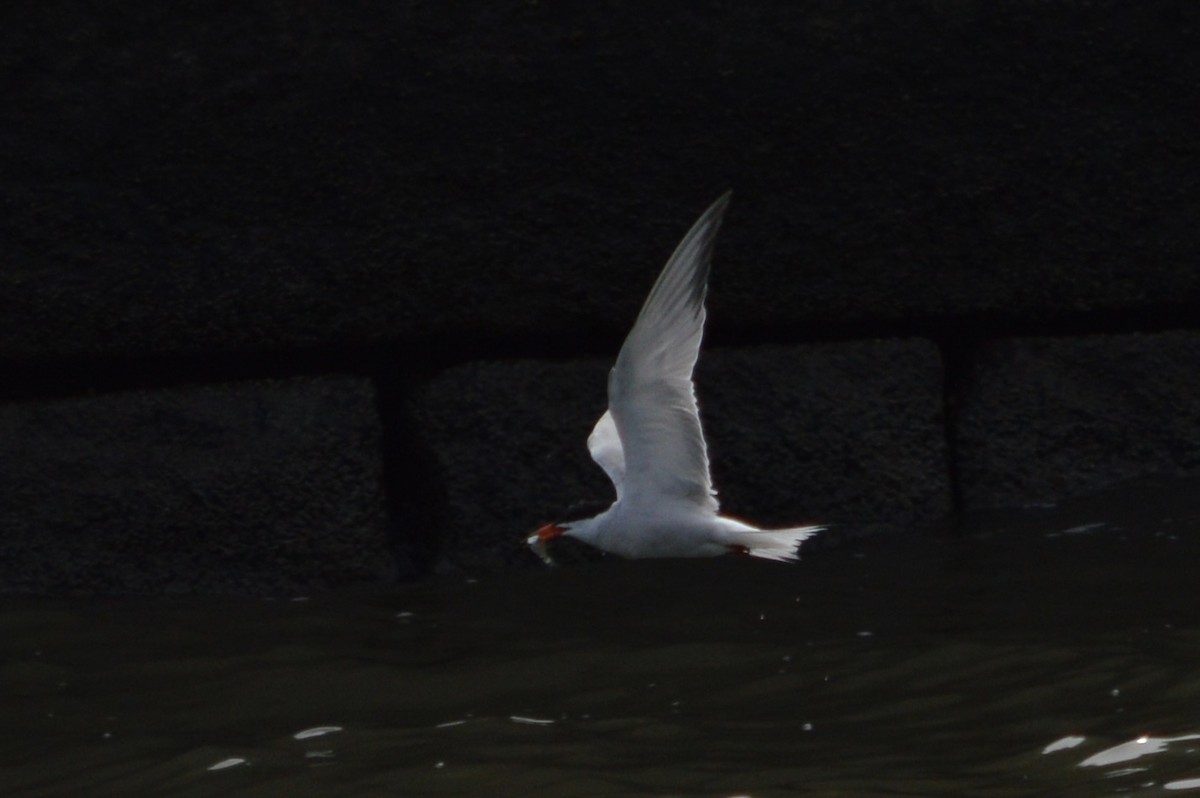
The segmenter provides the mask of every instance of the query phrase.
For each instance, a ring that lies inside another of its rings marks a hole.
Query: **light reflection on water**
[[[0,740],[0,795],[623,795],[989,795],[1200,794],[1200,604],[1194,571],[1200,547],[1200,514],[1193,484],[1141,489],[1061,508],[1001,514],[974,522],[970,540],[877,542],[811,555],[795,567],[744,560],[600,564],[529,572],[473,583],[458,579],[373,594],[316,596],[307,601],[6,601],[0,617],[5,734]]]
[[[1170,744],[1183,741],[1200,739],[1200,735],[1193,734],[1167,738],[1154,737],[1143,735],[1132,741],[1123,743],[1096,753],[1081,762],[1080,767],[1102,767],[1134,760],[1142,757],[1167,751]]]

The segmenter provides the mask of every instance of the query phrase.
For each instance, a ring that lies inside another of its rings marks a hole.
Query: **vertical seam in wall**
[[[938,347],[942,365],[942,416],[947,478],[951,496],[951,510],[957,516],[964,508],[959,465],[957,433],[961,398],[961,387],[973,344],[969,341],[959,341],[952,344],[945,339],[938,338],[935,342]]]

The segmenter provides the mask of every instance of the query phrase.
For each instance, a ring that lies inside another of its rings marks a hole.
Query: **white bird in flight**
[[[810,525],[768,531],[719,514],[692,379],[706,316],[704,304],[713,243],[731,194],[727,193],[710,206],[683,238],[659,276],[623,345],[608,378],[608,409],[599,419],[587,441],[590,454],[615,485],[617,500],[605,511],[589,519],[544,525],[526,540],[546,563],[552,564],[545,545],[559,536],[573,537],[601,549],[628,558],[719,556],[731,552],[787,562],[797,559],[800,543],[824,527]]]

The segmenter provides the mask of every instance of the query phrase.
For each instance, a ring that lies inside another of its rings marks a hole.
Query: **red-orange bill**
[[[540,542],[546,542],[558,538],[565,532],[565,528],[557,524],[550,523],[540,527],[529,540],[531,544],[535,536]]]

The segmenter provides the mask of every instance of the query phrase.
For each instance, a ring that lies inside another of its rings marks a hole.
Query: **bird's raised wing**
[[[706,314],[704,304],[713,243],[730,196],[727,192],[700,217],[677,247],[658,278],[621,350],[608,381],[609,409],[597,424],[588,443],[594,458],[612,478],[623,501],[656,503],[664,499],[689,500],[714,513],[718,508],[710,477],[706,446],[697,409],[692,374],[697,359]]]

